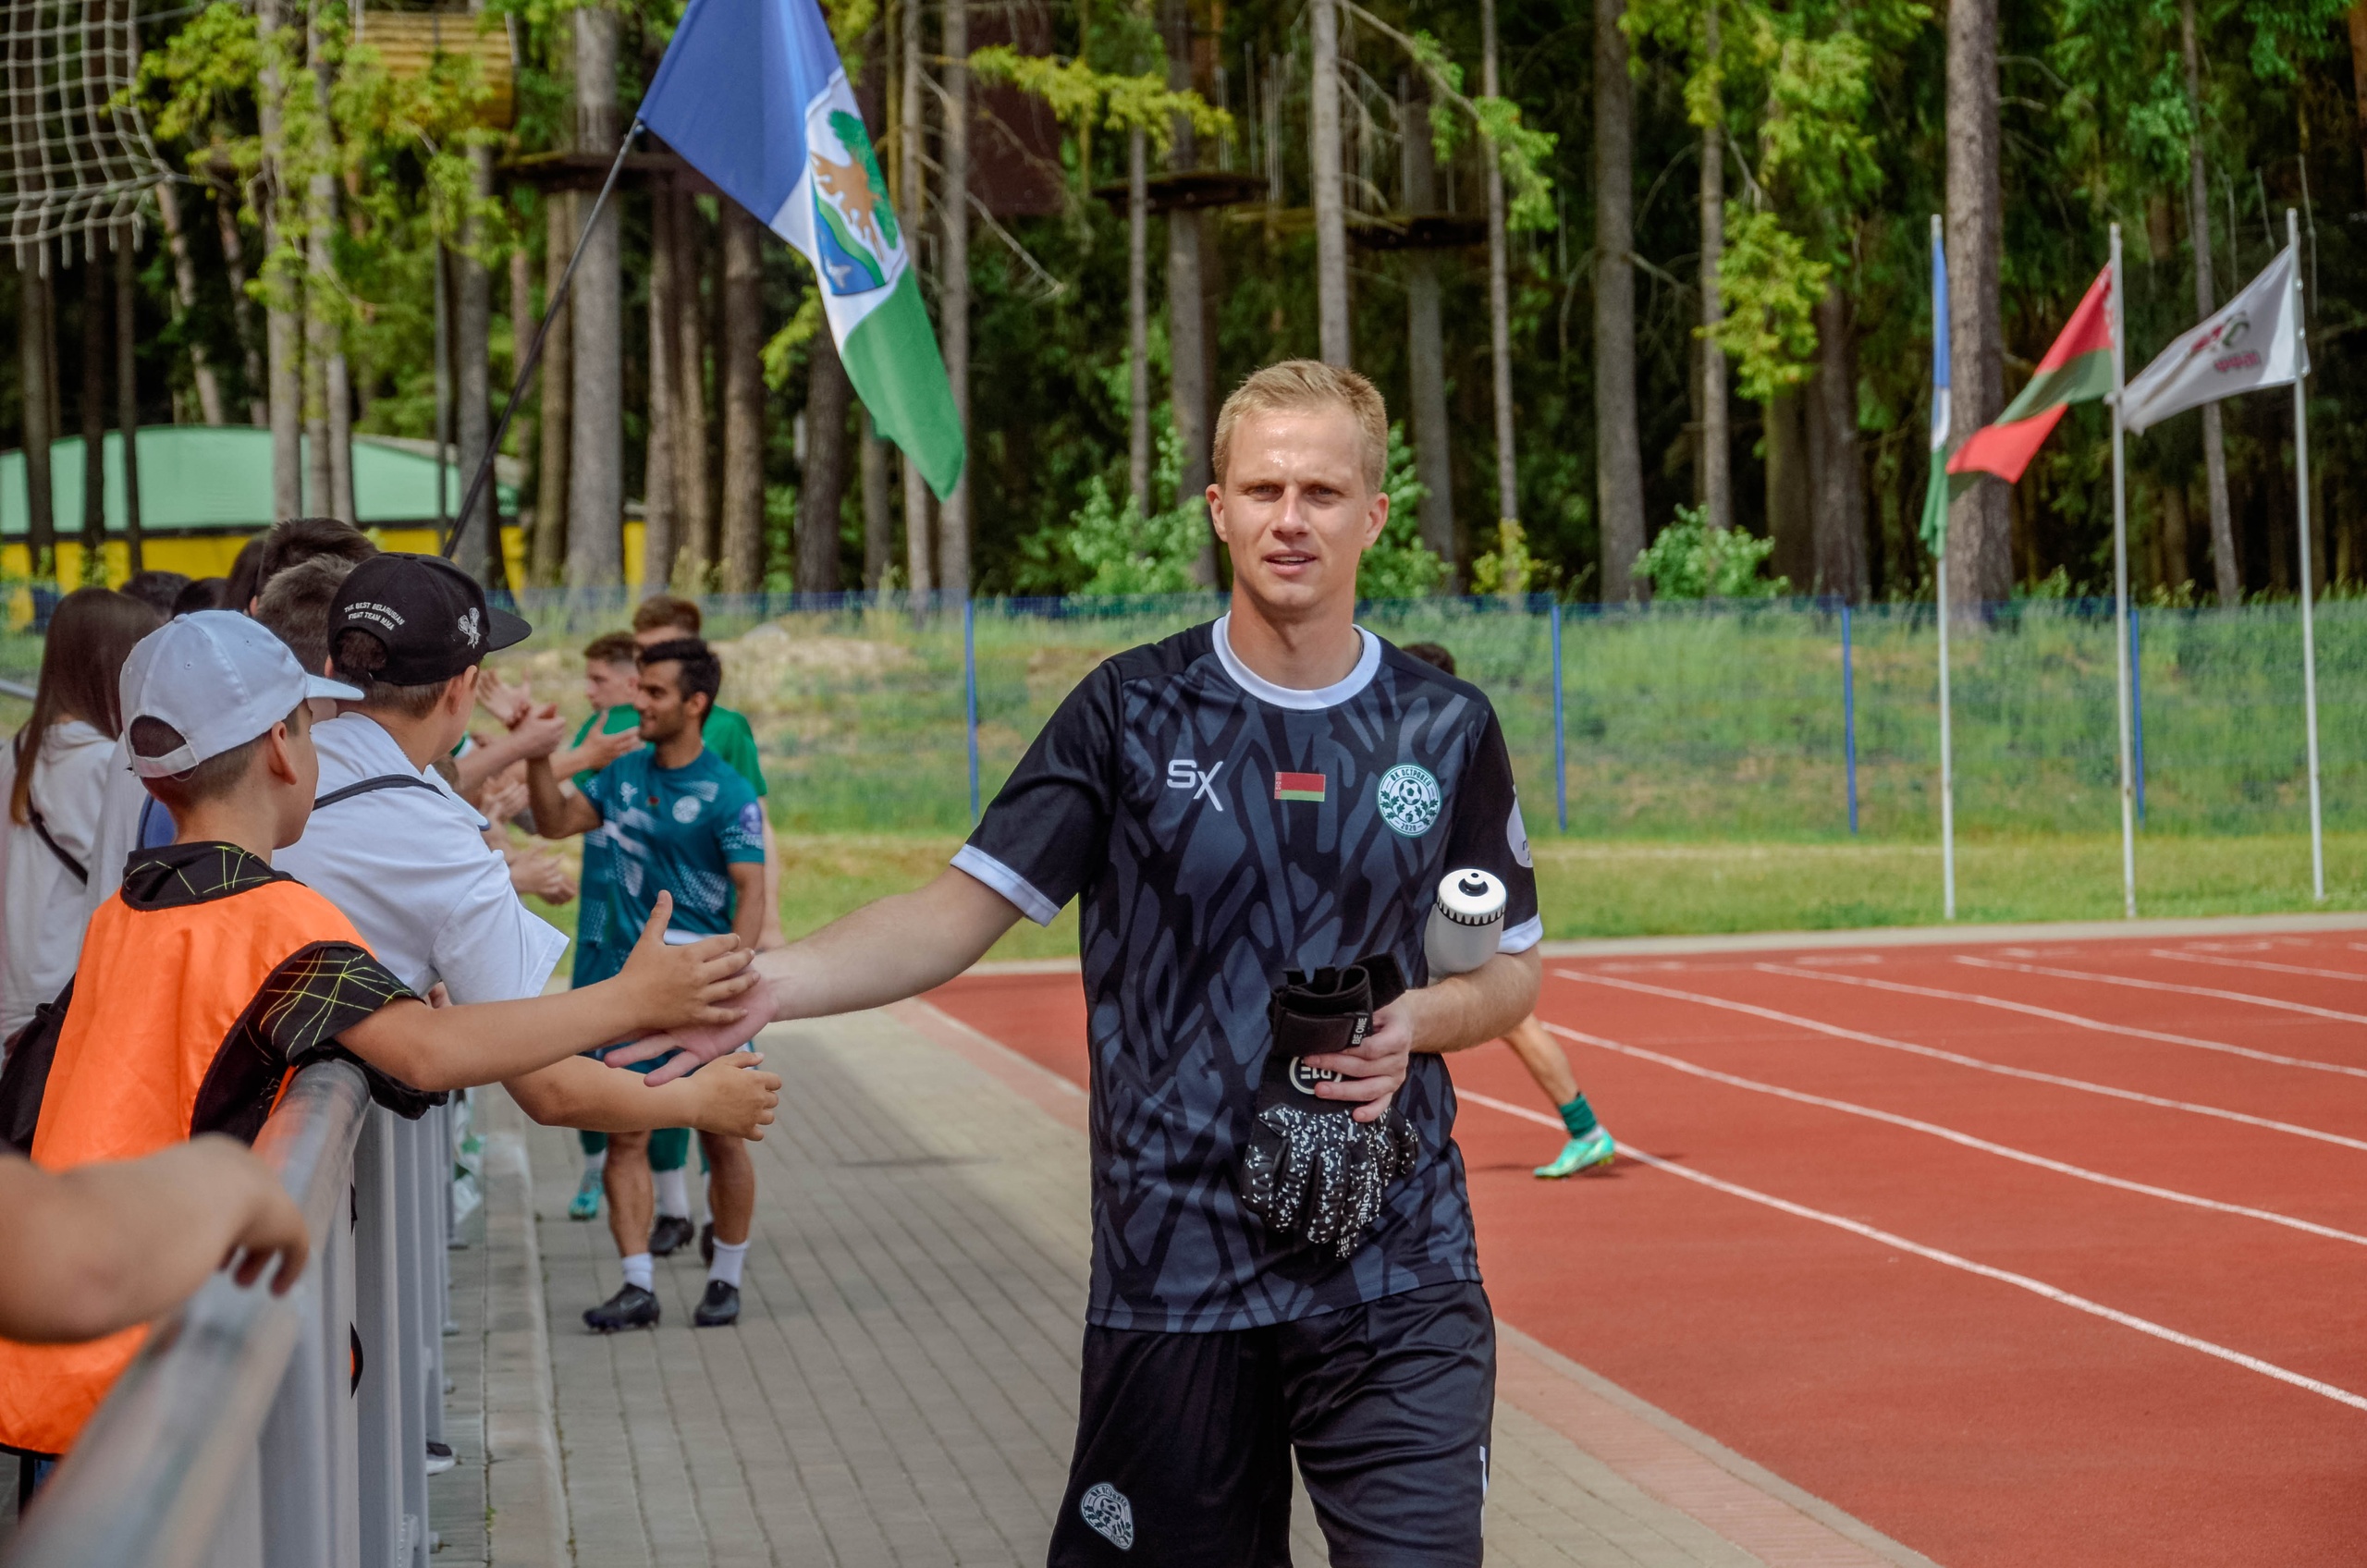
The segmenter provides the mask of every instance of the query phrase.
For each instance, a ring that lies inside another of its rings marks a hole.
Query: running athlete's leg
[[[1558,1108],[1576,1097],[1579,1091],[1564,1050],[1547,1032],[1533,1013],[1503,1036],[1550,1102]]]
[[[1292,1441],[1335,1568],[1478,1568],[1482,1560],[1481,1525],[1490,1452],[1495,1372],[1494,1324],[1484,1292],[1478,1283],[1453,1281],[1280,1326],[1276,1330]]]
[[[1055,1522],[1049,1559],[1051,1568],[1122,1568],[1149,1561],[1167,1568],[1288,1568],[1291,1481],[1272,1329],[1212,1333],[1168,1333],[1088,1328],[1085,1335],[1078,1434],[1068,1488]]]
[[[1577,1086],[1565,1052],[1532,1013],[1504,1037],[1562,1118],[1569,1137],[1556,1158],[1534,1171],[1539,1178],[1559,1178],[1614,1161],[1617,1147]]]

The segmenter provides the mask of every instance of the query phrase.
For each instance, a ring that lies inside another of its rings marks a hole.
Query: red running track
[[[1559,1146],[1559,1124],[1508,1048],[1487,1047],[1453,1060],[1487,1284],[1502,1317],[1897,1539],[1951,1565],[2355,1564],[2367,1562],[2367,939],[2324,936],[1549,961],[1539,1014],[1562,1034],[1583,1087],[1630,1154],[1606,1173],[1550,1184],[1528,1174]],[[1073,1082],[1086,1079],[1084,1001],[1073,974],[966,977],[928,998],[965,1023]]]

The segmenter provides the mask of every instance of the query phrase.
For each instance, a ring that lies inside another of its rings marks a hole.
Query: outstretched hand
[[[630,998],[621,1021],[620,1038],[692,1026],[721,1026],[737,1023],[751,1011],[746,1006],[728,1006],[757,982],[749,966],[754,954],[730,933],[682,945],[669,945],[664,940],[673,904],[670,894],[661,891],[632,950],[616,981]]]
[[[774,1019],[774,998],[768,982],[751,969],[754,982],[737,1000],[742,1011],[729,1023],[668,1029],[609,1049],[601,1060],[619,1069],[676,1052],[647,1075],[652,1086],[668,1083],[737,1050]]]
[[[702,1108],[694,1123],[699,1131],[759,1142],[764,1136],[763,1128],[774,1122],[781,1080],[779,1074],[760,1070],[765,1058],[757,1052],[732,1052],[707,1063],[693,1076],[693,1086],[703,1091]]]

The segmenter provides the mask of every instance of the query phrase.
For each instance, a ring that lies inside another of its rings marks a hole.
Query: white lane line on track
[[[1958,953],[1953,962],[1975,967],[2011,971],[2155,991],[2208,997],[2346,1023],[2367,1023],[2367,1015],[2338,1011],[2250,993],[2163,982],[2093,972],[2061,969],[2043,965],[2007,962]]]
[[[2185,949],[2153,949],[2148,950],[2152,957],[2305,976],[2321,977],[2355,982],[2367,982],[2367,973],[2349,972],[2254,960],[2239,959]]]
[[[1760,963],[1754,967],[1765,973],[1986,1006],[2049,1020],[2083,1029],[2188,1047],[2254,1060],[2267,1063],[2367,1078],[2367,1068],[2267,1052],[2227,1043],[2112,1023],[2001,998],[1921,986],[1863,976],[1799,969],[1774,963]]]
[[[1940,1264],[2012,1286],[2157,1339],[2209,1355],[2366,1413],[2367,1398],[2261,1359],[2119,1310],[2030,1277],[1979,1262],[1904,1238],[1869,1224],[1793,1202],[1666,1160],[1623,1142],[1617,1145],[1621,1155],[1695,1183],[1799,1218],[1824,1224]],[[1484,1095],[1458,1090],[1457,1098],[1557,1129],[1560,1121]]]
[[[2367,1153],[2367,1141],[2312,1128],[2206,1105],[2173,1099],[2093,1082],[1993,1062],[1956,1052],[1853,1030],[1800,1016],[1703,994],[1677,990],[1583,971],[1556,969],[1558,975],[1741,1013],[1835,1037],[1907,1053],[1989,1072],[2248,1125]]]
[[[2367,1247],[2367,1237],[2270,1210],[2227,1203],[2089,1170],[1907,1116],[1731,1074],[1682,1059],[1548,1023],[1543,1027],[1556,1035],[1651,1062],[1702,1079],[1912,1130],[1967,1147],[2096,1184],[2219,1213],[2253,1219],[2321,1237]]]

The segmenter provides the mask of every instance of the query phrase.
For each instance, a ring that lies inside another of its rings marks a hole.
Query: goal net
[[[137,0],[0,0],[0,243],[10,248],[18,265],[44,265],[54,241],[62,259],[80,235],[86,257],[96,255],[102,236],[123,232],[136,242],[146,193],[173,173],[158,155],[129,93],[138,69]]]

